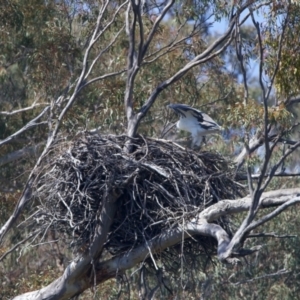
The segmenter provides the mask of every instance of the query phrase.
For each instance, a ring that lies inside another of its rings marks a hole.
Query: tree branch
[[[247,280],[240,281],[233,283],[235,282],[230,282],[230,284],[237,286],[243,284],[253,282],[259,280],[261,280],[267,278],[278,276],[286,275],[292,272],[284,269],[283,269],[274,273],[262,275],[262,276],[257,277]]]
[[[285,238],[293,238],[298,236],[296,235],[279,235],[273,232],[269,233],[257,233],[249,234],[248,237],[249,238],[265,237],[280,238],[278,239]]]
[[[169,1],[161,13],[156,20],[145,42],[144,43],[143,30],[143,22],[141,16],[141,2],[137,0],[137,4],[133,1],[131,1],[131,5],[133,13],[133,19],[130,25],[129,20],[130,13],[130,9],[128,6],[126,21],[126,30],[129,40],[129,48],[127,68],[127,80],[124,100],[124,104],[128,123],[127,134],[128,136],[133,137],[136,133],[137,128],[139,123],[139,119],[137,115],[133,112],[133,102],[132,98],[133,94],[133,89],[135,78],[146,54],[148,47],[151,42],[153,38],[154,34],[163,18],[174,3],[174,0],[169,0]],[[135,31],[137,22],[139,26],[140,39],[138,47],[138,53],[136,52],[135,47]]]
[[[282,205],[270,213],[264,216],[258,220],[254,222],[253,222],[248,226],[247,227],[245,231],[247,232],[247,233],[261,225],[267,222],[275,217],[285,210],[289,207],[295,204],[300,202],[300,195],[297,197],[293,198]]]
[[[104,202],[101,213],[99,217],[99,223],[93,242],[83,255],[71,262],[69,266],[65,270],[63,275],[41,290],[20,295],[14,298],[15,300],[46,299],[51,300],[58,299],[60,300],[69,299],[81,293],[86,289],[94,285],[94,281],[90,279],[97,275],[93,273],[93,266],[99,258],[108,235],[111,224],[112,224],[117,207],[117,200],[119,196],[112,191],[110,195],[108,195]]]
[[[169,0],[162,12],[156,19],[150,32],[144,44],[144,46],[142,52],[142,58],[144,57],[153,38],[155,33],[156,32],[159,25],[166,14],[173,5],[176,2],[173,0]]]
[[[249,196],[235,200],[223,200],[209,207],[203,211],[195,218],[184,226],[169,230],[145,243],[126,253],[112,258],[103,262],[97,262],[95,268],[96,284],[99,284],[122,273],[126,270],[135,266],[140,262],[144,261],[150,254],[157,254],[187,238],[197,235],[209,236],[215,238],[218,243],[218,258],[224,262],[230,262],[234,261],[230,256],[243,256],[257,250],[257,248],[250,250],[241,249],[240,252],[232,252],[230,248],[231,244],[230,238],[226,232],[221,226],[211,223],[221,217],[249,210],[252,202],[252,198]],[[45,299],[67,299],[79,294],[88,288],[94,286],[93,274],[86,272],[87,260],[89,263],[91,258],[87,253],[80,261],[71,263],[60,278],[40,290],[28,293],[15,297],[14,300],[22,300]],[[300,188],[292,189],[279,190],[263,193],[260,208],[266,208],[281,205],[280,211],[288,207],[293,202],[300,202]],[[111,222],[114,210],[110,207],[109,217],[103,220],[102,224],[107,224],[103,222]],[[101,215],[104,219],[105,214]],[[104,228],[108,229],[108,225]]]
[[[137,127],[141,120],[146,114],[155,101],[159,94],[170,85],[182,78],[189,70],[198,65],[206,62],[211,59],[215,57],[224,51],[230,43],[233,37],[232,33],[236,24],[238,15],[240,15],[251,3],[249,2],[240,7],[239,11],[234,15],[229,26],[228,30],[219,38],[214,42],[204,51],[193,59],[174,75],[157,86],[145,103],[141,108],[137,115],[137,120],[136,125]],[[251,15],[249,14],[242,20],[241,24]],[[264,5],[267,3],[261,3],[260,5]],[[214,51],[220,47],[221,48],[215,52]],[[223,46],[220,46],[224,43],[226,43]]]
[[[115,36],[114,34],[114,36],[110,42],[93,60],[89,69],[86,73],[84,77],[85,79],[85,81],[90,74],[94,66],[101,56],[115,43],[120,34],[124,29],[125,26],[123,26]],[[126,5],[128,2],[128,0],[118,7],[118,8],[111,19],[108,23],[94,39],[92,46],[101,36],[110,26],[114,22],[116,17],[120,11],[122,7]],[[109,3],[109,1],[106,2]]]
[[[32,128],[36,126],[42,125],[46,125],[47,123],[46,121],[37,123],[38,120],[40,119],[49,111],[50,107],[51,106],[48,106],[44,108],[44,109],[39,115],[30,121],[23,127],[19,130],[5,139],[1,141],[0,142],[0,146],[2,146],[7,143],[11,141],[21,134],[27,130]]]
[[[300,173],[288,173],[281,172],[273,174],[272,173],[272,177],[300,177]],[[262,176],[265,178],[271,176],[271,174],[265,174],[264,176],[260,173],[256,174],[251,174],[251,179],[256,179],[256,180]],[[248,175],[238,174],[236,178],[237,182],[238,181],[248,180]]]
[[[233,22],[232,24],[226,33],[218,39],[205,51],[201,54],[195,57],[191,62],[187,64],[180,70],[174,75],[160,84],[152,93],[140,110],[137,116],[139,122],[146,114],[155,101],[159,94],[166,88],[173,83],[177,81],[183,77],[190,69],[215,57],[225,50],[230,43],[232,38],[232,35],[227,41],[220,49],[213,53],[214,50],[219,46],[230,36],[233,29]]]
[[[23,108],[17,110],[9,111],[10,112],[6,111],[2,111],[1,110],[0,115],[8,116],[11,116],[18,113],[24,112],[30,110],[31,110],[42,105],[49,105],[46,103],[35,103],[37,104],[32,104],[31,106]]]
[[[200,218],[204,218],[208,222],[212,222],[223,216],[230,214],[234,214],[246,211],[249,209],[251,203],[252,197],[249,195],[243,198],[235,200],[223,200],[207,208],[200,213]],[[267,208],[281,205],[296,197],[300,197],[300,188],[294,188],[292,189],[283,189],[266,192],[262,193],[260,204],[260,208]]]

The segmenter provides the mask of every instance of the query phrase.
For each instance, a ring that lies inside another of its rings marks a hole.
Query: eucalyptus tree
[[[299,202],[300,188],[266,191],[274,176],[292,176],[279,171],[286,160],[300,145],[299,141],[286,138],[297,126],[287,108],[299,102],[298,91],[297,50],[293,30],[297,29],[298,3],[286,1],[235,1],[231,4],[220,1],[103,1],[99,4],[92,1],[17,1],[9,1],[2,11],[1,23],[6,30],[2,31],[3,60],[1,70],[2,81],[1,102],[3,106],[2,117],[8,118],[22,114],[22,121],[13,118],[2,126],[0,145],[4,152],[3,164],[13,163],[29,154],[38,144],[37,156],[29,171],[15,209],[1,227],[0,238],[2,242],[29,206],[33,206],[34,184],[40,180],[41,170],[54,146],[65,140],[74,139],[79,131],[89,131],[125,133],[128,139],[126,151],[130,153],[132,140],[137,137],[138,132],[159,136],[162,128],[168,125],[165,121],[168,112],[163,107],[170,102],[182,102],[193,105],[208,104],[207,108],[220,119],[225,127],[242,127],[245,131],[244,146],[236,160],[237,173],[244,167],[249,195],[231,201],[225,198],[208,207],[183,225],[152,239],[124,254],[120,254],[107,259],[101,256],[117,209],[115,197],[119,197],[119,193],[108,195],[100,213],[98,227],[91,244],[65,268],[63,275],[42,289],[18,296],[14,299],[68,299],[137,265],[150,255],[162,252],[167,248],[176,245],[181,239],[199,235],[210,236],[217,241],[217,257],[221,262],[235,264],[239,258],[259,251],[259,245],[246,250],[243,246],[253,230],[278,216],[283,211]],[[259,63],[260,104],[251,97],[246,65],[250,57],[250,51]],[[248,212],[231,237],[222,226],[213,223],[220,217]],[[226,72],[224,55],[228,50],[235,51],[242,78],[242,86],[235,82],[232,74]],[[266,149],[258,174],[252,174],[250,154],[262,146]],[[222,18],[227,20],[225,33],[212,40],[207,25]],[[290,145],[288,149],[273,162],[273,156],[280,141]],[[254,24],[250,39],[244,40],[243,29],[247,21]],[[277,207],[259,218],[261,208]],[[264,23],[258,21],[257,13],[264,13]],[[38,9],[40,13],[36,17],[31,7]],[[251,139],[250,134],[254,127],[257,132]],[[8,257],[9,251],[1,257]],[[34,131],[34,141],[30,140]]]

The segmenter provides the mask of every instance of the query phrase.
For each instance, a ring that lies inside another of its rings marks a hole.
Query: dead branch
[[[111,40],[104,49],[97,54],[97,55],[93,60],[90,66],[88,71],[86,73],[84,78],[85,78],[86,81],[88,77],[93,69],[93,68],[96,63],[109,48],[114,44],[121,33],[124,29],[125,26],[123,26],[119,31]],[[125,1],[122,5],[121,4],[115,12],[112,18],[105,27],[101,30],[97,36],[94,36],[93,41],[94,42],[90,45],[92,46],[96,43],[106,30],[112,25],[120,11],[127,3],[129,1]],[[106,7],[105,6],[103,9],[103,13],[104,12]],[[106,6],[108,5],[109,1],[107,1],[106,4]]]
[[[266,178],[271,176],[274,177],[300,177],[300,173],[293,173],[277,172],[279,173],[271,174],[266,174],[262,177]],[[248,180],[248,176],[239,173],[235,179],[239,181]],[[258,173],[256,174],[251,174],[251,178],[256,180],[262,176],[262,174]]]
[[[239,61],[243,77],[244,91],[244,105],[246,105],[248,101],[249,92],[248,91],[247,76],[245,67],[244,62],[244,58],[242,45],[242,41],[240,29],[240,23],[239,25],[237,21],[236,26],[236,30],[235,45],[237,57],[238,61]]]
[[[37,122],[39,120],[49,111],[50,107],[51,106],[46,106],[40,114],[26,124],[26,125],[16,132],[3,140],[0,141],[0,146],[2,146],[7,143],[11,141],[24,132],[36,126],[45,125],[47,125],[47,121]]]
[[[269,233],[256,233],[250,234],[249,233],[248,238],[256,238],[260,237],[265,238],[265,237],[280,238],[278,239],[285,238],[293,238],[298,236],[296,235],[279,235],[273,232]]]
[[[237,286],[243,284],[253,282],[259,280],[265,279],[267,278],[271,278],[279,276],[287,275],[291,273],[292,272],[284,269],[283,269],[274,273],[262,275],[262,276],[257,277],[247,280],[240,281],[236,282],[230,282],[230,284]]]
[[[242,212],[247,211],[250,206],[252,199],[250,195],[245,197],[234,201],[230,200],[223,200],[206,209],[200,214],[200,218],[204,218],[208,222],[212,222],[220,217],[220,216],[228,214],[234,214]],[[271,191],[263,193],[261,197],[260,204],[261,209],[270,207],[279,206],[291,200],[300,196],[300,188],[295,188],[291,189],[284,189]]]
[[[102,251],[103,246],[106,241],[110,226],[113,221],[117,206],[117,200],[118,196],[108,195],[107,199],[103,205],[101,213],[99,217],[99,224],[93,241],[89,248],[85,250],[85,253],[78,260],[74,260],[66,269],[63,275],[53,282],[47,287],[36,292],[27,293],[16,297],[13,299],[27,299],[27,300],[39,298],[40,299],[69,299],[79,294],[87,288],[88,283],[91,283],[90,278],[94,262],[99,258],[99,255]],[[93,280],[91,285],[93,287]]]
[[[31,106],[15,110],[11,111],[0,111],[0,115],[9,116],[19,113],[34,109],[34,108],[38,107],[42,105],[49,105],[46,103],[35,103],[31,105]]]

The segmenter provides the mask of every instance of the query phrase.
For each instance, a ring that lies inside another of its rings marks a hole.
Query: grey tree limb
[[[144,42],[143,33],[143,21],[141,17],[141,1],[137,1],[135,4],[135,1],[131,1],[130,5],[128,6],[126,18],[126,31],[128,36],[129,42],[129,48],[127,60],[127,79],[124,99],[124,103],[128,124],[127,131],[127,135],[132,138],[136,133],[139,124],[139,120],[138,115],[134,113],[133,106],[133,91],[135,79],[137,75],[146,54],[149,46],[159,25],[164,17],[175,2],[174,0],[169,0],[168,2],[154,23],[152,28],[148,36]],[[137,23],[139,26],[139,34],[140,40],[137,44],[137,51],[136,48],[136,41],[135,34]],[[132,7],[133,17],[130,23],[130,10]]]
[[[99,217],[100,221],[93,242],[83,255],[72,261],[64,271],[63,275],[46,287],[34,292],[27,293],[16,297],[13,299],[24,299],[28,300],[33,299],[56,299],[58,300],[69,299],[81,293],[90,286],[93,286],[93,280],[90,279],[97,275],[93,273],[93,266],[99,258],[103,248],[103,246],[106,241],[109,230],[114,218],[117,207],[117,200],[119,195],[112,192],[106,199],[104,202],[101,213]]]
[[[23,112],[34,109],[34,108],[44,105],[49,105],[46,103],[35,103],[30,106],[15,110],[11,111],[0,111],[0,115],[9,116],[15,115],[15,114]]]
[[[7,143],[10,142],[18,136],[28,130],[34,127],[42,125],[46,125],[47,123],[46,121],[38,122],[49,110],[50,108],[50,106],[48,106],[44,108],[40,114],[33,119],[31,120],[24,126],[16,132],[3,140],[0,141],[0,146],[2,146]]]
[[[239,251],[232,251],[232,241],[226,231],[220,226],[211,222],[222,216],[248,211],[252,202],[252,197],[248,196],[243,198],[235,200],[223,200],[209,207],[203,211],[196,217],[184,226],[169,230],[126,253],[112,258],[103,262],[94,261],[95,265],[95,274],[88,273],[86,268],[90,268],[91,256],[87,253],[77,261],[73,261],[66,269],[63,275],[49,285],[39,290],[14,297],[14,300],[20,300],[67,299],[78,295],[88,288],[94,286],[94,274],[97,285],[122,273],[126,270],[135,266],[140,262],[144,261],[149,255],[159,253],[183,240],[181,238],[188,238],[195,235],[203,235],[215,238],[218,243],[218,257],[222,262],[233,263],[236,256],[243,256],[257,251],[258,247],[251,250],[243,249]],[[300,188],[286,189],[262,193],[260,209],[278,206],[280,213],[292,203],[300,203]],[[116,206],[115,202],[109,202],[105,208],[107,216],[102,210],[103,225],[108,221],[108,226],[103,226],[99,232],[99,239],[103,231],[104,236],[106,234],[115,211],[115,207],[110,207],[112,204]],[[101,249],[103,240],[102,237],[100,241],[96,240],[94,245],[100,248],[93,247],[91,254],[95,258]],[[117,199],[117,197],[112,197],[112,199]]]
[[[265,178],[270,176],[275,177],[300,177],[300,173],[293,173],[277,172],[279,173],[269,174],[265,174],[263,177]],[[247,175],[239,174],[238,175],[236,178],[237,181],[248,180],[248,176]],[[251,174],[251,178],[252,180],[254,179],[256,180],[262,176],[262,174],[258,173],[256,174]]]

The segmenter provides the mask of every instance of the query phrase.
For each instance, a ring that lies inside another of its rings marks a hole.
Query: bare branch
[[[129,47],[127,69],[127,79],[125,95],[124,99],[124,103],[128,124],[127,134],[131,137],[135,135],[139,121],[133,110],[133,102],[132,98],[133,92],[133,87],[135,79],[151,41],[157,28],[161,21],[175,1],[173,0],[169,0],[169,1],[161,13],[156,20],[148,37],[144,44],[143,29],[143,22],[141,16],[141,3],[139,0],[136,5],[135,1],[131,1],[131,5],[133,12],[133,19],[131,25],[129,20],[130,14],[130,7],[128,7],[126,21],[126,31],[128,35],[129,41]],[[135,46],[135,31],[137,22],[139,26],[140,39],[138,47],[138,53],[136,53]]]
[[[108,45],[94,58],[89,69],[86,73],[84,78],[87,79],[91,72],[94,67],[95,64],[104,53],[114,44],[122,31],[124,30],[125,26],[123,26],[115,36],[114,34],[114,36]],[[95,43],[110,26],[115,21],[116,17],[119,13],[122,8],[128,3],[128,0],[118,7],[112,18],[108,23],[94,39],[92,45],[96,44]],[[108,5],[109,1],[107,1],[107,3]]]
[[[251,18],[254,25],[257,31],[259,45],[260,55],[259,75],[259,79],[262,91],[263,102],[264,108],[264,132],[265,140],[264,138],[265,152],[265,156],[264,161],[261,168],[261,174],[264,175],[266,172],[272,152],[274,148],[270,149],[268,137],[270,129],[268,125],[269,122],[268,117],[268,101],[271,91],[273,87],[274,81],[278,71],[281,60],[281,54],[283,42],[284,35],[287,25],[289,18],[289,12],[287,12],[287,15],[284,21],[279,43],[279,47],[277,53],[277,58],[275,67],[269,83],[267,91],[266,91],[262,80],[264,63],[264,51],[260,29],[259,23],[255,21],[253,11],[250,7]],[[259,180],[258,178],[257,186],[255,194],[257,194],[253,200],[253,208],[249,213],[249,218],[248,222],[253,219],[257,211],[259,199],[259,194],[261,194],[267,186],[266,182],[261,190],[261,186],[263,182],[263,176]]]
[[[270,220],[282,212],[290,206],[300,202],[300,198],[299,189],[292,189],[290,194],[288,196],[284,193],[285,194],[280,195],[280,191],[276,197],[276,201],[275,199],[270,199],[269,197],[265,198],[264,195],[271,194],[269,195],[274,195],[274,191],[265,193],[262,193],[259,203],[258,208],[263,208],[272,206],[276,206],[282,204],[281,206],[269,214],[265,216],[259,220],[255,222],[252,221],[253,219],[246,218],[243,222],[238,230],[235,234],[231,241],[229,247],[228,245],[226,256],[240,248],[248,233],[253,229]],[[252,209],[253,205],[253,196],[252,199],[243,198],[249,204],[249,209]],[[273,202],[273,205],[270,204],[270,200]],[[281,190],[287,192],[289,190]],[[283,199],[285,201],[279,201]],[[293,195],[291,198],[291,194]]]
[[[15,244],[11,249],[7,251],[0,257],[0,261],[3,261],[6,257],[6,256],[14,251],[20,246],[25,243],[33,237],[38,236],[41,231],[42,230],[37,230],[39,231],[34,232],[27,237],[25,238],[21,241]]]
[[[273,232],[269,233],[257,233],[249,234],[248,237],[249,238],[266,237],[279,238],[293,238],[298,236],[296,235],[279,235]]]
[[[177,81],[185,75],[190,69],[215,57],[225,50],[230,43],[233,35],[227,41],[220,49],[213,53],[214,49],[221,45],[228,37],[230,35],[233,28],[233,24],[225,34],[218,39],[205,51],[201,54],[197,56],[189,63],[170,78],[166,80],[157,87],[152,93],[148,99],[140,110],[137,117],[139,122],[143,118],[150,108],[158,96],[161,92],[163,90],[173,83]]]
[[[268,98],[266,95],[266,91],[263,82],[262,75],[263,77],[264,57],[264,49],[262,44],[262,40],[259,23],[255,21],[253,12],[250,7],[251,18],[254,25],[257,31],[259,50],[259,56],[260,60],[259,67],[259,80],[262,92],[262,100],[264,107],[264,135],[265,155],[264,161],[261,168],[261,173],[264,175],[266,172],[269,161],[271,154],[269,145],[268,134]],[[260,195],[259,191],[262,183],[263,177],[258,179],[257,187],[253,196],[253,204],[245,221],[244,226],[246,226],[251,222],[255,215],[257,211]]]
[[[246,229],[246,232],[250,232],[250,231],[267,222],[275,217],[285,210],[289,207],[295,204],[300,202],[300,194],[299,196],[292,199],[283,204],[272,212],[266,215],[260,219],[256,221],[251,223]]]
[[[240,7],[237,13],[233,17],[226,33],[209,46],[204,52],[198,55],[174,75],[157,86],[136,115],[133,112],[132,105],[132,93],[133,89],[132,86],[136,75],[140,66],[136,59],[135,66],[130,64],[133,60],[132,51],[133,48],[130,46],[128,65],[133,69],[128,73],[128,77],[124,102],[128,121],[128,130],[127,134],[130,136],[134,136],[140,121],[146,114],[155,101],[159,94],[166,88],[183,77],[189,70],[198,65],[204,63],[220,54],[221,52],[225,50],[230,43],[233,37],[232,33],[234,29],[239,14],[245,10],[251,3],[247,3]],[[168,4],[171,8],[174,2],[170,0],[160,16],[157,18],[153,28],[154,33],[154,28],[161,20],[168,8]],[[127,33],[130,34],[130,44],[134,44],[132,29],[129,28],[129,23],[127,20]],[[145,43],[145,50],[144,55],[146,52],[147,44],[151,33]],[[250,15],[249,13],[241,22],[241,25]],[[221,48],[216,51],[220,46]],[[129,17],[129,10],[128,15]]]
[[[133,96],[133,86],[135,77],[138,71],[137,60],[136,60],[134,65],[134,60],[136,56],[135,45],[135,37],[136,17],[137,17],[136,13],[136,9],[134,1],[131,1],[128,6],[127,10],[126,19],[126,31],[128,36],[129,42],[129,47],[127,59],[127,78],[124,102],[125,109],[129,127],[130,122],[134,114],[133,109],[132,94]],[[133,17],[131,24],[130,23],[130,8],[134,6],[135,7]],[[130,137],[131,135],[129,132],[128,134]]]
[[[268,117],[268,101],[279,66],[280,62],[282,45],[283,38],[288,19],[288,14],[285,21],[280,39],[280,45],[277,54],[277,61],[268,88],[266,93],[266,91],[262,80],[264,63],[264,51],[260,29],[259,23],[255,21],[253,10],[250,8],[251,17],[254,25],[257,31],[258,41],[260,53],[259,76],[259,81],[261,86],[262,92],[263,101],[264,109],[264,135],[265,155],[263,163],[261,168],[261,172],[262,176],[258,179],[256,188],[253,194],[253,200],[248,214],[244,221],[235,235],[233,241],[234,239],[237,246],[244,238],[247,231],[246,229],[252,221],[257,213],[259,209],[260,196],[267,186],[270,181],[272,177],[268,177],[268,178],[262,188],[263,179],[267,169],[272,152],[274,147],[270,148],[268,135],[270,129],[268,125],[269,122]],[[259,144],[256,146],[259,147]]]
[[[300,177],[300,173],[288,173],[280,172],[272,175],[272,177]],[[261,176],[265,177],[265,178],[270,176],[270,174],[265,174],[264,176],[260,173],[256,174],[251,174],[251,178],[253,179],[257,179],[261,177]],[[248,176],[246,175],[238,174],[236,180],[240,181],[244,180],[248,180]]]
[[[93,78],[82,85],[80,87],[78,90],[78,93],[84,88],[89,85],[97,81],[98,81],[112,77],[119,75],[127,71],[128,70],[124,69],[116,72],[110,73],[108,73],[98,77]]]
[[[282,156],[277,163],[273,166],[269,175],[265,181],[263,186],[262,189],[265,190],[265,189],[268,185],[273,177],[280,166],[290,154],[294,152],[300,145],[300,140],[299,142],[289,148],[283,156],[282,154]]]
[[[234,214],[242,212],[248,210],[251,204],[252,198],[251,196],[247,196],[241,199],[233,200],[223,200],[209,207],[200,213],[199,218],[204,219],[208,222],[212,222],[216,220],[220,217],[230,214]],[[296,188],[292,189],[284,189],[265,192],[262,194],[260,202],[260,208],[262,209],[281,205],[287,202],[296,197],[300,197],[300,188]]]
[[[126,253],[112,258],[103,262],[96,262],[95,270],[96,284],[99,284],[122,273],[126,270],[135,266],[150,256],[150,250],[152,254],[160,253],[167,248],[176,244],[184,238],[189,238],[195,235],[201,235],[210,236],[216,239],[218,243],[218,256],[221,261],[228,262],[234,262],[230,255],[236,256],[249,254],[258,249],[250,250],[243,250],[233,253],[230,249],[230,239],[228,235],[221,226],[208,222],[212,222],[222,216],[249,210],[252,200],[251,196],[236,200],[223,200],[209,207],[200,213],[198,217],[188,223],[184,226],[169,230],[145,243]],[[13,300],[27,300],[36,299],[37,295],[41,299],[53,299],[59,295],[59,299],[67,299],[79,294],[88,288],[94,286],[94,282],[90,278],[89,274],[86,270],[89,259],[85,256],[80,261],[71,263],[67,268],[62,276],[43,289],[18,296]],[[261,209],[278,205],[294,201],[300,202],[300,188],[296,189],[292,189],[280,190],[263,193]],[[110,222],[113,215],[111,211],[109,218],[108,216],[104,221]]]
[[[106,241],[109,230],[114,218],[117,206],[116,202],[119,196],[112,191],[111,195],[108,196],[104,202],[101,213],[99,217],[100,221],[93,241],[91,245],[79,259],[72,262],[65,270],[64,274],[46,287],[38,291],[27,293],[16,297],[13,299],[25,299],[27,300],[34,299],[38,296],[39,299],[69,299],[79,294],[89,287],[93,286],[94,282],[90,278],[91,270],[93,265],[99,258],[99,256],[102,251],[103,246]]]
[[[23,127],[19,130],[5,139],[1,141],[0,142],[0,146],[1,146],[11,141],[24,132],[36,126],[45,125],[48,123],[46,121],[37,123],[38,120],[40,119],[49,111],[50,107],[51,106],[47,106],[40,114],[29,122]]]
[[[187,21],[185,23],[181,24],[181,25],[178,29],[175,36],[171,42],[155,51],[147,56],[145,56],[145,58],[142,64],[145,65],[151,63],[155,61],[166,54],[171,52],[178,48],[175,47],[177,46],[184,42],[188,39],[199,33],[199,31],[196,31],[190,34],[189,36],[181,38],[180,40],[176,41],[183,27],[186,25]],[[151,57],[155,56],[154,57],[154,58]]]
[[[264,145],[265,138],[263,134],[262,134],[260,130],[257,130],[256,135],[251,138],[247,147],[243,147],[242,151],[239,154],[234,160],[237,164],[237,171],[240,170],[244,163],[245,163],[246,157],[250,155],[263,145]],[[268,130],[268,137],[267,135],[268,143],[273,141],[273,146],[270,148],[272,149],[279,143],[281,143],[289,145],[295,145],[299,142],[297,141],[289,140],[282,138],[284,132],[281,132],[277,131],[276,127],[272,126],[269,123]],[[297,126],[298,124],[294,125]]]
[[[145,103],[141,108],[137,115],[136,127],[140,121],[146,114],[158,96],[161,92],[163,90],[173,83],[177,81],[183,77],[189,70],[198,65],[206,62],[210,60],[218,55],[224,51],[230,43],[233,37],[232,33],[234,29],[237,19],[237,13],[232,19],[228,29],[224,34],[213,43],[202,53],[198,55],[174,75],[160,84],[152,93],[148,99]],[[246,3],[239,9],[238,14],[242,13],[251,3]],[[251,14],[247,14],[240,23],[243,24],[250,15]],[[258,6],[260,6],[270,3],[268,2],[262,3]],[[214,51],[219,48],[221,46],[220,50]],[[223,45],[221,44],[226,43]]]
[[[140,0],[138,0],[136,5],[135,6],[134,10],[136,10],[137,15],[137,19],[139,26],[139,41],[137,58],[138,62],[137,62],[140,66],[144,56],[143,54],[144,42],[144,27],[142,19],[142,4]],[[134,1],[133,2],[134,4]]]
[[[21,197],[20,197],[13,213],[10,217],[6,222],[0,229],[0,244],[6,234],[10,229],[13,225],[17,219],[24,207],[31,198],[32,194],[32,189],[31,187],[34,179],[32,175],[31,175],[28,180],[22,193]]]
[[[176,2],[173,0],[169,0],[162,12],[156,19],[150,32],[145,42],[142,52],[142,57],[144,57],[152,40],[155,33],[159,25],[166,14],[173,5]]]
[[[236,37],[235,41],[236,51],[237,57],[240,63],[242,73],[243,77],[244,89],[244,105],[246,105],[248,101],[249,92],[248,91],[247,77],[246,70],[244,64],[244,57],[242,51],[242,41],[240,29],[240,23],[239,25],[237,21],[236,26]]]
[[[0,115],[10,116],[15,114],[23,112],[34,109],[34,108],[44,105],[49,105],[46,103],[35,103],[37,104],[32,104],[31,106],[8,112],[9,111],[4,111],[0,112]]]
[[[276,272],[275,273],[267,274],[257,277],[247,280],[245,280],[233,283],[234,282],[230,282],[231,284],[236,286],[247,283],[253,282],[259,280],[261,280],[267,278],[271,278],[277,276],[281,276],[286,275],[291,273],[292,272],[284,269],[283,269]]]

